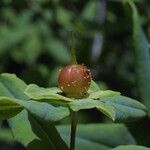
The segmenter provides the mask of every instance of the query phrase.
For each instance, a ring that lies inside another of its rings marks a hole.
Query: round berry
[[[88,70],[86,66],[82,65],[70,65],[65,67],[61,70],[58,81],[59,85],[59,87],[66,95],[66,96],[74,98],[82,98],[86,96],[91,82],[91,74],[89,70]]]

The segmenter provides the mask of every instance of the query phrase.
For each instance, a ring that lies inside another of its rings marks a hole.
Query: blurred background
[[[70,62],[70,31],[77,31],[76,41],[77,49],[77,58],[79,63],[85,63],[91,70],[94,81],[97,81],[101,89],[109,89],[119,91],[124,95],[137,98],[137,93],[136,89],[134,64],[133,59],[132,23],[130,10],[127,6],[122,4],[120,0],[67,0],[63,1],[59,0],[0,0],[0,73],[5,72],[14,73],[27,83],[35,83],[41,86],[47,87],[50,86],[57,86],[57,80],[59,72],[59,69],[66,65]],[[0,150],[25,150],[22,146],[13,142],[12,138],[9,136],[10,132],[6,120],[0,123],[1,130],[0,128]],[[147,37],[150,39],[150,0],[135,0],[143,27]],[[108,122],[111,120],[106,120],[103,115],[97,115],[99,112],[95,110],[90,111],[82,111],[78,122],[84,123],[91,122]],[[67,123],[68,119],[61,121]]]

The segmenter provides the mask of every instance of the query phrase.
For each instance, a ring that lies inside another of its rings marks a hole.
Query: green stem
[[[70,150],[75,150],[75,143],[76,135],[77,121],[77,112],[72,111],[71,114],[71,135],[70,139],[71,137],[70,142]]]
[[[75,41],[75,33],[73,31],[71,34],[71,49],[72,55],[71,53],[72,59],[71,60],[71,64],[74,65],[78,64],[76,58],[76,54]]]

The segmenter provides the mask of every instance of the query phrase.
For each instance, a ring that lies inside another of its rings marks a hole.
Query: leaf
[[[40,139],[43,139],[45,144],[47,145],[49,149],[51,149],[51,145],[53,149],[58,150],[63,149],[65,150],[69,150],[66,144],[61,138],[54,125],[50,122],[46,122],[33,116],[34,115],[29,114],[29,119],[32,126],[32,129]]]
[[[24,91],[27,86],[26,84],[14,75],[8,74],[2,74],[0,77],[0,91],[1,95],[0,100],[2,102],[4,102],[4,104],[14,104],[25,107],[28,111],[32,113],[32,114],[33,115],[29,114],[29,118],[26,110],[24,110],[16,116],[15,117],[8,120],[10,126],[13,132],[15,139],[22,143],[25,146],[30,150],[40,150],[44,148],[46,150],[52,149],[53,150],[58,150],[61,148],[60,147],[66,150],[68,149],[66,144],[63,141],[56,130],[53,124],[43,120],[54,120],[60,119],[61,116],[65,114],[69,114],[69,109],[67,112],[65,108],[55,107],[49,104],[45,103],[41,103],[34,101],[30,101],[26,95],[25,96]],[[42,121],[36,117],[35,116],[41,117],[43,119]],[[64,113],[61,112],[62,108],[63,110]],[[57,117],[54,115],[58,114],[58,116]],[[57,140],[59,142],[56,144]],[[7,106],[5,105],[0,105],[3,106]]]
[[[150,148],[142,146],[129,145],[127,146],[120,146],[116,148],[112,149],[113,150],[150,150]]]
[[[58,106],[60,107],[55,107],[49,104],[45,103],[41,103],[34,101],[30,101],[26,103],[22,103],[22,104],[28,111],[36,116],[37,116],[46,121],[51,121],[53,122],[58,121],[70,115],[70,112],[68,108],[66,107]]]
[[[23,28],[25,29],[23,31],[22,28],[18,27],[20,28],[9,30],[11,29],[7,29],[8,31],[3,33],[2,31],[4,30],[5,32],[6,28],[7,27],[3,27],[1,31],[0,29],[1,34],[0,32],[1,39],[0,44],[0,56],[4,55],[5,54],[10,51],[12,47],[18,44],[23,40],[24,40],[27,32],[28,31],[27,28]]]
[[[45,103],[41,103],[34,101],[24,101],[12,98],[2,97],[0,97],[0,104],[2,104],[1,107],[0,111],[5,113],[0,114],[0,117],[6,119],[8,118],[7,115],[10,117],[12,117],[14,114],[14,116],[18,113],[24,108],[33,114],[45,120],[52,121],[56,121],[60,120],[65,117],[70,115],[69,109],[68,109],[65,107],[60,107],[62,106],[56,107],[55,107],[49,104]],[[9,108],[10,106],[10,109],[7,113],[7,108]],[[11,114],[11,113],[15,113],[11,116],[10,116]],[[3,104],[5,104],[4,106],[3,108]],[[16,110],[20,109],[19,110],[19,111]],[[13,110],[14,108],[14,112]],[[9,113],[10,111],[10,114]]]
[[[112,96],[114,97],[110,97],[98,100],[86,99],[77,100],[70,103],[69,104],[70,108],[74,111],[78,111],[82,109],[89,109],[96,108],[107,116],[114,121],[128,121],[140,118],[140,117],[144,117],[146,115],[147,111],[144,105],[137,101],[133,99],[123,96]]]
[[[138,86],[138,90],[139,96],[140,98],[143,102],[148,108],[149,116],[150,114],[150,99],[149,101],[150,95],[150,83],[149,85],[150,77],[150,62],[149,47],[149,43],[145,35],[145,34],[142,29],[139,15],[135,5],[132,1],[128,0],[127,2],[128,2],[132,9],[133,23],[133,34],[134,50],[135,64],[136,78],[137,76],[136,81]]]
[[[60,106],[60,101],[67,102],[71,102],[69,103],[68,103],[71,109],[75,111],[79,111],[81,109],[89,109],[96,108],[102,112],[114,121],[121,121],[128,120],[137,119],[146,115],[146,110],[145,106],[138,102],[129,98],[122,96],[116,96],[104,98],[100,98],[100,100],[95,100],[87,98],[88,99],[82,99],[74,101],[73,99],[67,98],[56,93],[60,90],[56,88],[55,89],[47,88],[42,88],[36,85],[32,84],[27,87],[25,92],[30,98],[39,100],[44,99],[49,102],[56,100],[57,102],[57,99]],[[35,115],[39,116],[41,118],[48,120],[55,121],[63,118],[69,115],[69,111],[67,107],[62,107],[56,108],[58,107],[50,106],[50,104],[34,102],[35,101],[20,101],[19,99],[15,98],[8,98],[7,100],[17,103],[21,106],[25,107],[26,109]],[[9,91],[10,89],[12,93],[17,96],[13,90],[9,87]],[[10,86],[8,81],[6,80],[5,82],[7,81],[7,88],[9,85]],[[3,90],[4,93],[4,91],[8,93],[10,92]],[[17,89],[19,87],[18,83],[17,85]],[[11,81],[9,78],[7,79]],[[15,78],[16,84],[17,82]],[[22,92],[24,91],[19,91]]]
[[[19,105],[19,104],[14,101],[9,100],[7,97],[0,97],[0,119],[2,120],[10,118],[16,115],[20,112],[22,112],[20,111],[24,108],[23,107]]]
[[[107,150],[110,149],[106,146],[102,144],[97,143],[89,140],[78,137],[76,137],[76,150],[88,150],[86,149],[91,150]],[[67,135],[63,134],[61,135],[64,140],[65,140],[68,145],[69,145],[70,142],[69,137],[70,139],[70,135]]]
[[[40,142],[39,139],[36,135],[32,130],[30,122],[28,120],[28,114],[26,110],[24,110],[16,116],[8,120],[9,125],[10,125],[14,138],[26,147],[30,144],[35,144],[33,143],[32,142],[32,141],[36,143],[38,143],[38,140],[40,144],[41,143],[43,142],[41,140]]]
[[[30,84],[30,86],[29,84],[25,91],[25,94],[32,99],[37,100],[48,100],[46,101],[51,102],[53,100],[64,101],[68,102],[72,101],[72,99],[65,97],[59,94],[56,93],[62,92],[59,90],[61,89],[55,88],[46,88],[40,87],[34,84]]]
[[[89,94],[93,92],[96,92],[100,90],[99,86],[96,84],[97,83],[92,80],[90,86],[90,87],[88,91]]]
[[[6,142],[9,143],[13,143],[14,141],[11,130],[9,129],[4,128],[0,128],[0,141]]]
[[[7,119],[14,116],[18,113],[24,108],[30,112],[31,113],[43,119],[51,121],[57,121],[69,115],[70,113],[68,108],[66,107],[55,107],[49,104],[45,103],[41,103],[34,101],[29,100],[29,99],[24,93],[24,91],[27,86],[26,84],[14,75],[8,74],[2,74],[0,77],[0,94],[1,92],[0,101],[0,119]],[[55,91],[55,89],[52,89],[52,91]]]
[[[14,136],[16,140],[20,142],[29,150],[39,150],[43,149],[47,150],[51,149],[52,150],[60,150],[60,148],[63,148],[64,150],[68,150],[66,143],[64,143],[56,130],[53,124],[49,122],[36,118],[34,115],[28,114],[26,110],[23,110],[22,112],[13,118],[9,120],[9,124],[12,130]]]
[[[1,102],[3,102],[5,107],[9,103],[18,104],[20,105],[16,107],[22,106],[35,115],[43,119],[54,121],[61,119],[69,115],[69,111],[67,107],[60,107],[58,108],[46,103],[41,103],[34,101],[29,101],[25,95],[24,96],[23,89],[21,88],[26,88],[26,92],[30,98],[36,99],[37,98],[38,100],[45,99],[51,101],[56,99],[57,100],[62,100],[66,102],[70,101],[72,102],[68,103],[71,109],[75,111],[79,111],[81,109],[89,109],[96,108],[102,112],[114,121],[121,121],[128,120],[137,119],[146,115],[146,110],[145,106],[138,102],[129,98],[122,96],[116,96],[104,98],[100,98],[100,100],[95,100],[87,98],[88,99],[82,99],[74,101],[75,100],[64,97],[56,93],[60,90],[56,89],[52,89],[48,88],[47,89],[39,87],[36,85],[29,85],[27,89],[26,84],[13,75],[13,77],[9,74],[5,74],[0,78],[1,84],[2,82],[1,87],[2,92],[6,97],[8,94],[8,98],[4,97],[1,97]],[[22,87],[18,84],[24,85]],[[7,102],[6,105],[4,102]],[[26,99],[25,101],[22,99]],[[15,115],[16,111],[15,113],[12,115]]]
[[[17,78],[15,74],[4,73],[0,75],[0,96],[10,97],[24,100],[28,100],[28,98],[24,93],[24,89],[26,89],[27,85],[24,83],[26,82],[24,82],[18,78]]]
[[[49,84],[50,86],[54,86],[58,85],[58,80],[60,72],[60,69],[64,68],[62,66],[59,66],[55,67],[52,71],[51,69],[51,73],[49,77]]]
[[[29,97],[32,99],[37,100],[43,101],[42,100],[46,101],[50,103],[55,103],[54,101],[62,101],[62,102],[64,101],[69,102],[73,101],[73,99],[65,97],[57,93],[61,93],[61,90],[60,89],[55,87],[56,88],[47,88],[39,87],[38,85],[34,84],[29,84],[26,89],[24,93]],[[99,91],[99,88],[97,84],[92,80],[90,87],[88,91],[89,94],[91,94],[91,93]],[[59,103],[61,102],[57,102]]]
[[[120,92],[110,91],[112,90],[106,90],[104,91],[100,90],[102,91],[92,92],[89,96],[89,98],[94,99],[101,99],[109,97],[118,96],[120,95]]]
[[[68,30],[72,30],[73,26],[72,22],[73,14],[72,12],[66,9],[64,9],[64,8],[59,6],[57,9],[56,15],[56,19],[58,23]],[[59,49],[58,49],[59,51],[61,50]]]
[[[0,99],[0,119],[6,119],[12,117],[18,113],[22,110],[22,107],[20,105],[13,101],[11,101],[8,99],[6,97],[19,98],[24,99],[22,100],[26,100],[28,99],[26,95],[25,94],[21,94],[23,93],[25,88],[26,88],[26,84],[15,76],[14,74],[1,74],[0,77],[0,96],[2,97],[6,96],[5,97],[5,98]]]
[[[89,1],[86,5],[84,9],[83,8],[82,16],[83,18],[89,21],[94,21],[96,17],[96,12],[97,8],[98,4],[97,6],[97,1]]]
[[[46,43],[47,52],[56,60],[60,62],[60,63],[67,64],[69,63],[70,59],[70,55],[68,49],[66,47],[60,40],[54,39],[50,38],[52,39],[48,39],[48,41]]]
[[[126,125],[120,124],[86,124],[88,125],[83,124],[79,124],[77,128],[77,138],[79,138],[96,143],[104,146],[110,149],[111,148],[115,147],[119,145],[125,145],[132,144],[136,144],[136,143],[134,139],[128,130],[125,126]],[[57,128],[61,135],[69,135],[70,131],[70,129],[69,125],[58,125]],[[78,143],[77,144],[78,146]]]

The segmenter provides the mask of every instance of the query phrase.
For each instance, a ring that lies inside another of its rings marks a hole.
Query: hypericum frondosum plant
[[[76,58],[76,54],[74,33],[72,33],[72,42],[71,46],[72,50],[72,55],[71,64],[67,66],[62,69],[59,75],[59,77],[58,81],[59,87],[67,97],[69,97],[75,100],[77,99],[81,99],[88,96],[88,90],[90,86],[91,82],[91,73],[89,69],[84,65],[83,64],[79,65],[77,62]],[[75,136],[77,121],[77,113],[73,111],[71,111],[72,118],[71,127],[71,135],[70,146],[70,150],[74,150],[75,148]]]
[[[0,75],[0,119],[8,119],[8,122],[13,133],[14,138],[25,146],[29,150],[76,150],[87,150],[108,150],[120,145],[135,144],[135,141],[127,129],[124,125],[116,124],[102,125],[98,124],[82,125],[78,124],[78,133],[76,136],[77,116],[77,112],[84,109],[91,109],[95,108],[102,113],[115,122],[119,122],[132,121],[144,117],[147,113],[145,106],[136,100],[123,96],[119,92],[108,90],[100,90],[98,86],[91,78],[91,74],[85,65],[77,64],[75,53],[75,47],[74,36],[72,33],[72,60],[70,64],[62,69],[59,76],[59,87],[42,88],[35,84],[28,85],[13,74],[4,73]],[[69,126],[68,125],[56,126],[53,123],[60,120],[70,115],[71,115],[71,136],[68,130]],[[126,146],[128,150],[133,148],[135,146]],[[122,150],[118,146],[117,150]]]

